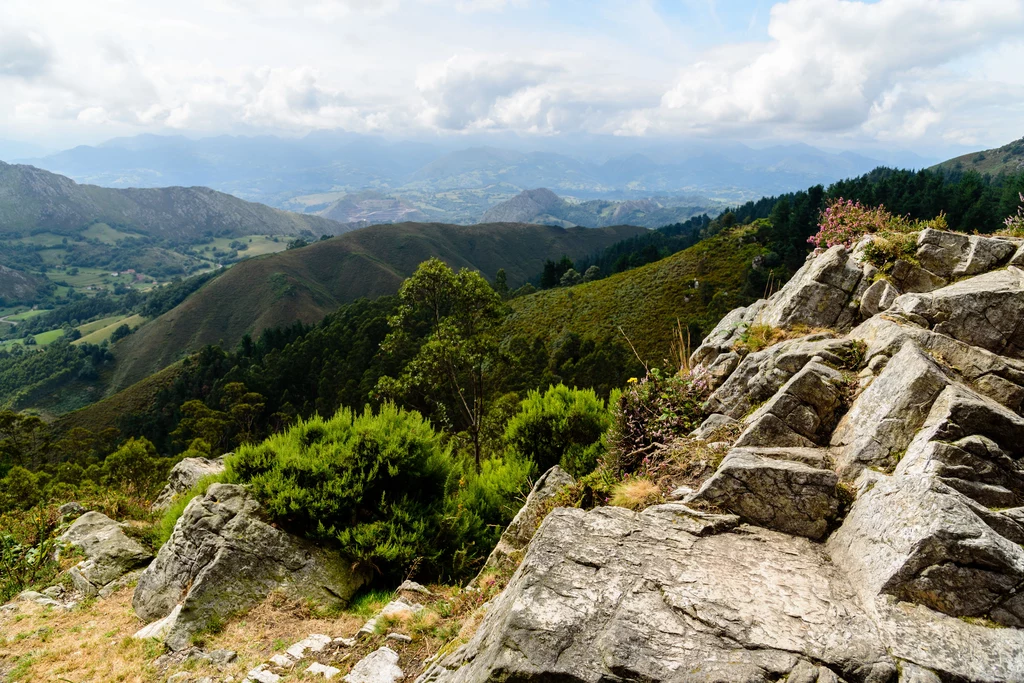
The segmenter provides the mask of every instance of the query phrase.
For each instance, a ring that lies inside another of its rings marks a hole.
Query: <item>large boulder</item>
[[[742,418],[754,407],[764,402],[776,393],[780,387],[815,357],[837,365],[843,365],[851,358],[853,351],[850,341],[834,339],[830,333],[818,333],[799,338],[784,341],[745,356],[730,375],[709,397],[708,408],[710,412],[723,414],[736,419]]]
[[[259,603],[273,590],[280,590],[293,597],[312,600],[326,606],[342,606],[367,579],[366,573],[357,571],[335,554],[275,528],[258,516],[259,506],[240,485],[213,484],[204,496],[198,496],[189,503],[157,557],[141,576],[133,598],[133,606],[137,614],[146,621],[162,619],[181,606],[173,622],[162,626],[166,644],[175,650],[187,647],[193,635]]]
[[[812,361],[788,380],[772,398],[754,412],[745,420],[746,428],[735,441],[736,446],[762,447],[779,446],[812,447],[826,444],[844,405],[847,380],[840,372],[820,362]]]
[[[116,583],[118,579],[149,562],[153,555],[139,543],[125,534],[121,525],[104,514],[91,510],[82,515],[61,535],[59,540],[81,551],[86,557],[68,571],[77,590],[88,596],[97,595]]]
[[[1012,508],[1024,504],[1024,463],[1020,460],[1024,451],[1024,418],[996,403],[957,385],[950,385],[937,398],[925,422],[908,447],[896,470],[897,475],[924,475],[934,477],[987,507]]]
[[[1018,359],[1024,358],[1024,271],[1012,266],[1004,270],[994,271],[958,282],[926,294],[904,294],[897,299],[887,314],[994,353]]]
[[[863,268],[843,245],[836,245],[819,255],[812,255],[805,264],[781,290],[770,299],[759,315],[759,322],[776,327],[790,327],[797,325],[812,327],[842,328],[847,327],[854,321],[850,305],[852,300],[859,299],[868,282],[859,290],[862,280],[866,280]]]
[[[179,495],[189,491],[205,477],[220,474],[225,468],[223,458],[212,459],[200,458],[184,458],[173,467],[169,473],[168,482],[157,497],[152,506],[153,511],[160,511],[169,508],[174,498]]]
[[[704,370],[711,389],[716,389],[734,371],[741,360],[740,354],[733,347],[740,341],[745,331],[756,322],[759,313],[767,300],[759,300],[750,306],[735,309],[726,315],[705,338],[700,345],[691,355],[690,361],[693,366],[700,365]]]
[[[805,463],[808,451],[820,466],[825,461],[814,449],[794,449],[794,459],[786,459],[788,449],[772,449],[760,452],[754,449],[736,448],[730,451],[717,470],[687,501],[708,503],[723,508],[740,516],[744,521],[791,534],[817,539],[822,537],[837,514],[839,503],[836,488],[839,479],[833,471]]]
[[[896,667],[870,618],[860,609],[845,578],[830,563],[819,546],[807,540],[753,527],[731,527],[710,516],[688,515],[682,505],[664,505],[636,513],[617,508],[600,508],[590,512],[558,508],[547,517],[506,590],[495,600],[471,641],[433,666],[418,680],[449,683],[482,683],[501,680],[594,683],[610,681],[695,682],[743,681],[753,683],[783,680],[813,664],[835,673],[845,681],[880,683],[897,681]]]

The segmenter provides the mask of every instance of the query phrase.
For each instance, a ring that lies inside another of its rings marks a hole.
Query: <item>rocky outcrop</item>
[[[918,235],[917,251],[879,269],[865,262],[866,244],[818,253],[776,295],[726,316],[691,357],[713,390],[707,406],[713,414],[690,438],[722,440],[723,429],[739,435],[716,470],[694,491],[681,486],[674,502],[637,513],[611,508],[553,511],[541,526],[504,593],[495,600],[472,640],[431,667],[420,682],[668,681],[978,683],[1024,680],[1024,304],[1024,246],[1017,240],[927,230]],[[747,354],[740,342],[751,325],[828,329]]]
[[[152,556],[142,545],[125,534],[121,525],[102,513],[91,511],[80,516],[60,537],[60,541],[82,552],[86,558],[67,571],[75,587],[84,596],[106,595],[120,586],[119,579],[149,562]]]
[[[258,505],[240,486],[213,484],[205,495],[192,499],[177,523],[171,537],[161,549],[157,557],[141,576],[133,598],[133,608],[146,622],[170,617],[160,629],[168,646],[175,650],[187,647],[192,635],[247,609],[262,601],[272,590],[281,590],[294,597],[313,600],[326,606],[343,605],[365,581],[365,575],[354,571],[337,556],[271,526],[258,517]]]
[[[547,517],[508,587],[496,600],[473,639],[425,673],[421,681],[472,683],[500,680],[598,682],[616,680],[669,681],[776,681],[824,670],[845,681],[896,682],[896,668],[874,623],[857,604],[848,581],[830,562],[820,546],[804,539],[719,519],[687,515],[683,506],[670,504],[635,513],[616,508],[600,508],[588,513],[573,509],[557,509]]]
[[[216,459],[198,458],[185,458],[176,464],[169,473],[168,482],[157,497],[152,506],[153,511],[160,511],[169,508],[174,498],[179,495],[189,491],[205,477],[218,474],[224,471],[224,456]]]
[[[573,477],[556,465],[547,471],[538,479],[522,507],[502,535],[497,545],[487,559],[484,570],[501,567],[512,558],[517,558],[529,543],[540,522],[540,515],[545,503],[565,487],[574,483]]]

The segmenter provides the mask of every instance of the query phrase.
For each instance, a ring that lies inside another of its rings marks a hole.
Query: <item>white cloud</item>
[[[958,77],[942,69],[944,65],[1007,40],[1017,39],[1024,24],[1024,2],[1013,0],[885,0],[872,4],[839,0],[793,0],[773,6],[768,30],[770,42],[720,48],[685,69],[676,84],[664,94],[660,113],[663,129],[675,126],[700,130],[743,131],[754,134],[789,134],[805,132],[847,133],[861,129],[879,139],[916,140],[938,126],[960,103],[933,96],[932,89]],[[984,81],[984,73],[966,79]]]
[[[0,137],[56,136],[74,142],[148,131],[181,130],[201,133],[303,131],[326,128],[406,134],[505,131],[546,136],[581,132],[650,137],[700,135],[842,141],[868,140],[889,144],[996,144],[1019,136],[1024,113],[1024,78],[1018,66],[1024,57],[1024,0],[790,0],[773,5],[763,41],[723,45],[724,35],[747,35],[754,12],[704,0],[680,2],[681,9],[707,16],[706,32],[722,31],[717,46],[698,54],[698,45],[714,43],[661,3],[603,0],[575,5],[524,0],[178,0],[174,3],[140,3],[129,0],[3,0],[0,9]],[[722,29],[734,10],[741,25]]]

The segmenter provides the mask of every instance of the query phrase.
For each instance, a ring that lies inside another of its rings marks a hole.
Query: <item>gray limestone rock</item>
[[[109,584],[145,564],[152,558],[152,554],[124,533],[122,526],[102,513],[90,511],[78,518],[60,537],[60,541],[78,549],[85,555],[84,559],[69,570],[69,574],[77,590],[88,596],[96,595]]]
[[[906,475],[880,480],[856,500],[840,527],[828,540],[828,550],[835,563],[842,568],[866,601],[883,594],[957,617],[983,617],[1008,626],[1024,626],[1024,604],[1018,591],[1024,583],[1024,548],[1000,535],[986,520],[988,511],[951,488],[931,477]]]
[[[941,288],[947,284],[947,280],[925,268],[913,264],[905,260],[899,259],[892,266],[891,277],[897,289],[902,292],[909,293],[926,293]]]
[[[1011,267],[1005,270],[994,271],[958,282],[926,294],[906,294],[899,297],[887,313],[960,341],[998,354],[1018,359],[1024,358],[1024,271]]]
[[[160,511],[169,508],[174,498],[179,495],[188,491],[204,477],[221,473],[225,468],[222,458],[215,459],[197,458],[184,458],[173,467],[169,473],[168,482],[157,497],[152,506],[153,511]]]
[[[704,482],[700,489],[685,500],[689,503],[697,502],[710,503],[734,513],[747,522],[786,533],[817,539],[822,537],[835,519],[839,507],[836,486],[839,479],[832,470],[815,467],[793,460],[772,459],[763,451],[737,448],[730,451],[714,475]],[[808,449],[797,449],[796,458],[802,455],[799,451]],[[776,449],[783,452],[789,449]]]
[[[798,324],[813,327],[833,327],[846,309],[863,276],[863,271],[844,246],[838,245],[810,259],[806,263],[780,291],[771,297],[758,316],[761,323],[777,327],[788,327]]]
[[[926,418],[933,402],[950,382],[938,366],[909,340],[890,360],[880,373],[856,399],[849,410],[840,421],[831,438],[831,446],[835,449],[838,471],[844,479],[853,480],[863,467],[892,468]]]
[[[470,642],[434,665],[418,680],[422,683],[482,683],[500,680],[593,683],[611,681],[768,683],[806,669],[806,661],[827,668],[848,682],[895,683],[897,672],[871,619],[858,607],[846,579],[831,565],[819,546],[807,540],[753,527],[742,527],[705,536],[695,536],[656,506],[639,514],[616,508],[555,510],[547,517],[506,590],[496,599]]]
[[[719,413],[734,419],[741,419],[755,406],[769,399],[813,358],[818,357],[836,365],[843,365],[851,357],[852,347],[850,341],[834,339],[831,334],[819,333],[796,339],[784,341],[746,356],[733,373],[710,395],[707,406],[710,412]]]
[[[935,477],[984,506],[1011,508],[1024,503],[1024,469],[1020,460],[1024,447],[1024,418],[996,403],[953,384],[944,390],[934,403],[925,423],[914,438],[896,469],[897,475],[923,475]]]
[[[860,300],[860,306],[859,310],[862,318],[868,318],[889,309],[901,293],[887,280],[882,279],[874,282],[867,288]]]
[[[745,420],[746,427],[735,442],[736,447],[747,446],[811,447],[827,444],[828,438],[843,406],[846,380],[841,373],[816,361],[812,361],[794,375],[768,401]]]
[[[382,647],[372,652],[358,662],[342,680],[346,683],[396,683],[404,678],[404,671],[398,666],[399,654],[387,647]]]
[[[241,486],[213,484],[204,496],[197,497],[190,502],[157,557],[141,576],[133,598],[133,607],[140,617],[148,621],[164,618],[180,604],[179,614],[167,627],[165,642],[173,649],[186,648],[192,635],[219,621],[246,610],[262,601],[272,590],[279,589],[295,597],[313,600],[326,605],[343,605],[366,580],[365,574],[355,571],[336,555],[275,528],[258,518],[258,505]]]

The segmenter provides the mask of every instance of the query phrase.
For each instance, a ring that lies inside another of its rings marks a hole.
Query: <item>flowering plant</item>
[[[882,206],[875,208],[866,207],[859,202],[839,198],[829,202],[819,219],[819,232],[807,240],[820,250],[841,244],[849,248],[864,235],[890,229],[899,221]]]
[[[1021,203],[1017,210],[1017,214],[1006,218],[1004,222],[1007,231],[1015,235],[1024,236],[1024,193],[1018,193]]]

